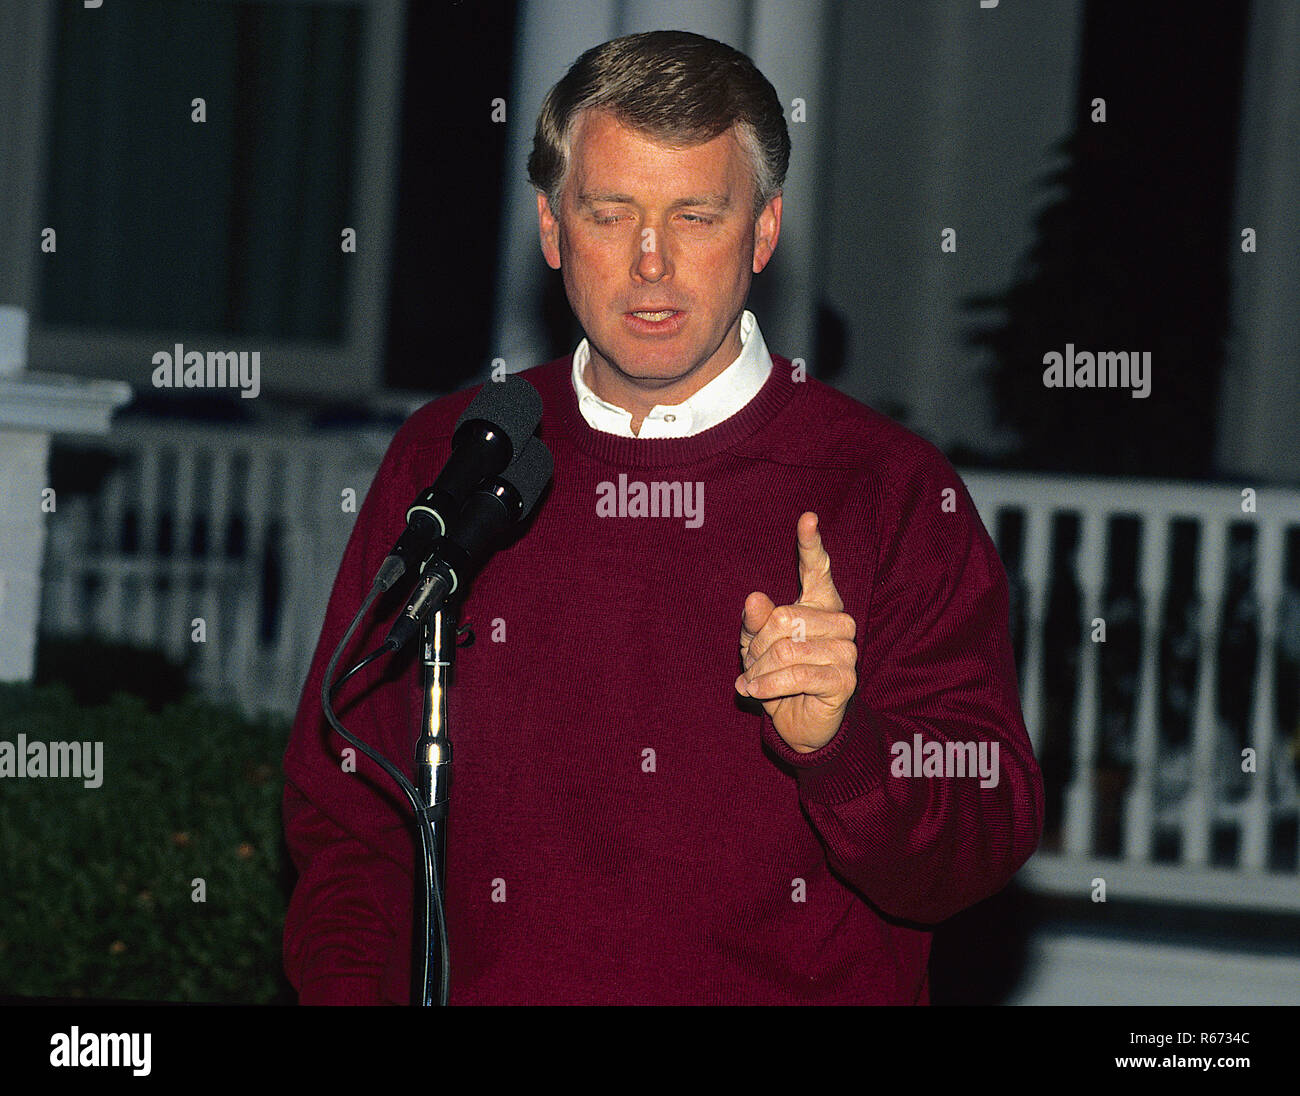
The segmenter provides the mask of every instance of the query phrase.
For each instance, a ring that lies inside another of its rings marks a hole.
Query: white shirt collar
[[[680,405],[654,405],[643,422],[638,436],[631,431],[632,413],[597,397],[585,381],[584,372],[591,352],[585,337],[575,349],[573,356],[572,381],[582,415],[593,429],[624,437],[655,438],[679,438],[692,436],[719,424],[739,411],[760,391],[771,373],[773,363],[754,315],[745,309],[740,320],[741,353],[724,371]]]

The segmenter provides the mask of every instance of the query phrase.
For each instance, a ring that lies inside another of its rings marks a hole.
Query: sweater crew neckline
[[[624,468],[640,468],[695,463],[712,458],[734,447],[762,429],[782,411],[795,395],[795,386],[789,374],[790,362],[772,353],[773,367],[763,387],[743,408],[719,424],[697,434],[682,438],[628,438],[596,430],[582,416],[571,380],[572,354],[561,360],[554,375],[560,384],[558,420],[566,435],[580,451],[600,462]]]

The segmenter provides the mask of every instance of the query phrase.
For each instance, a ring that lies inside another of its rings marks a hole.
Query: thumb
[[[740,644],[742,659],[747,653],[749,644],[765,624],[776,606],[765,593],[754,591],[746,599],[742,613]]]
[[[832,579],[830,558],[823,545],[819,528],[819,519],[815,513],[807,512],[800,516],[797,526],[800,590],[799,603],[838,612],[843,610],[843,604]]]

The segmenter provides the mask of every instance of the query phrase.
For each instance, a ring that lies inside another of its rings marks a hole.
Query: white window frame
[[[390,275],[390,237],[395,213],[404,63],[406,0],[274,0],[279,3],[302,5],[340,4],[361,9],[363,30],[358,68],[355,156],[352,189],[357,251],[349,256],[350,273],[343,286],[344,311],[342,340],[337,343],[220,335],[220,350],[260,350],[265,382],[288,395],[365,396],[382,393]],[[184,329],[141,332],[47,325],[32,317],[29,347],[30,369],[120,379],[137,386],[150,387],[154,353],[195,337]],[[52,79],[39,95],[19,96],[15,105],[29,115],[23,129],[47,149]],[[24,220],[34,224],[44,206],[45,158],[42,151]],[[54,4],[46,6],[43,40],[47,51],[53,48]],[[32,270],[28,286],[33,302],[37,288]],[[204,336],[201,349],[212,348],[213,336]],[[346,226],[325,226],[334,234]],[[222,3],[239,3],[243,0],[211,0]]]

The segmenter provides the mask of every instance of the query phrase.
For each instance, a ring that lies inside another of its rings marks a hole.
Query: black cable
[[[426,939],[424,967],[425,980],[423,984],[427,988],[428,959],[427,955],[428,895],[432,894],[436,913],[436,925],[439,936],[440,966],[439,1004],[445,1007],[448,1003],[450,972],[448,942],[440,879],[438,871],[433,823],[429,820],[425,811],[421,810],[420,814],[429,832],[425,865],[426,871]],[[427,1006],[431,1003],[426,994],[424,1002]]]
[[[421,999],[427,1006],[428,964],[427,931],[431,912],[430,901],[432,895],[441,951],[439,1005],[448,1004],[450,972],[445,916],[436,861],[433,827],[416,789],[401,771],[380,752],[372,748],[345,728],[333,710],[333,697],[346,681],[391,649],[385,645],[372,652],[351,668],[334,684],[330,683],[340,660],[358,626],[385,587],[377,580],[336,648],[326,669],[321,692],[322,708],[328,722],[335,731],[382,768],[406,795],[414,811],[421,843],[425,883],[425,909],[424,918],[426,943],[422,950]]]
[[[413,785],[386,757],[353,735],[344,728],[333,711],[332,705],[333,695],[337,687],[329,683],[350,639],[378,595],[383,591],[377,583],[368,595],[349,626],[328,664],[322,684],[322,706],[327,719],[333,729],[377,764],[399,785],[418,809],[419,805],[418,795]],[[366,660],[351,669],[345,677],[350,675],[372,657],[368,655]]]
[[[336,694],[349,679],[383,655],[392,649],[387,646],[381,646],[352,667],[331,687],[331,695]]]

